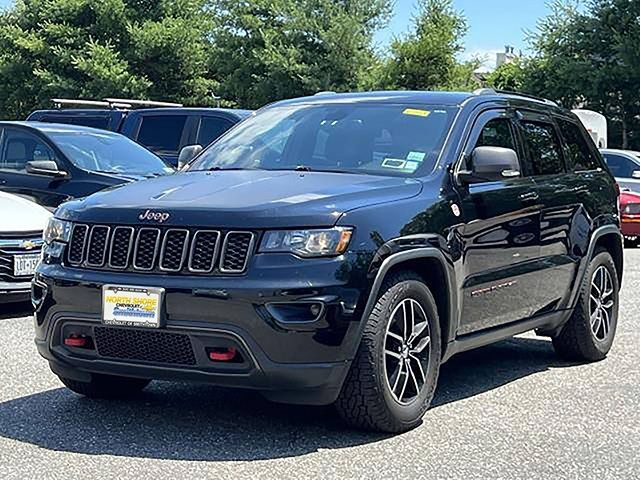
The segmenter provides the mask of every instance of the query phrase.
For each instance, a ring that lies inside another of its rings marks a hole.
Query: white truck
[[[583,109],[572,110],[575,115],[576,114],[583,124],[591,136],[596,146],[600,149],[607,148],[607,121],[605,116],[597,112]]]

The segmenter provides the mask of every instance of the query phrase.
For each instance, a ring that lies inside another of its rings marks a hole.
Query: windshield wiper
[[[325,173],[358,173],[356,172],[347,170],[318,168],[318,169],[313,168],[307,165],[298,165],[295,167],[291,167],[287,168],[287,167],[271,169],[269,170],[290,171],[310,172]]]

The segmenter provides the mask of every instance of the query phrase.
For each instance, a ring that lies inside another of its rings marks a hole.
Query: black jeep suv
[[[550,338],[561,357],[583,362],[603,359],[614,341],[623,261],[616,184],[576,116],[548,101],[484,90],[473,93],[393,92],[321,95],[275,103],[236,127],[197,156],[182,173],[123,186],[61,205],[45,234],[46,248],[33,285],[37,347],[69,389],[91,397],[123,396],[143,389],[151,379],[178,379],[257,389],[274,401],[311,404],[332,404],[351,425],[390,432],[403,431],[417,425],[432,400],[441,364],[457,353],[531,330]]]

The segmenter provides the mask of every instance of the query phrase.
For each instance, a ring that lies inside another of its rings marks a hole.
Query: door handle
[[[6,179],[0,179],[0,185],[2,185],[6,184]]]
[[[528,201],[526,202],[536,201],[540,198],[539,197],[538,193],[534,191],[535,192],[530,192],[522,194],[519,197],[521,201]]]

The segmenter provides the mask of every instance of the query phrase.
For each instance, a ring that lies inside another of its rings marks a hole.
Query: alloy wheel
[[[604,341],[608,338],[611,328],[611,323],[614,310],[614,291],[612,278],[610,272],[604,265],[600,265],[595,271],[592,278],[590,293],[589,309],[591,330],[595,338],[599,341]]]
[[[426,375],[428,371],[431,340],[431,334],[427,316],[420,303],[411,298],[406,298],[395,307],[388,322],[384,344],[384,366],[387,385],[393,397],[399,404],[406,405],[412,403],[419,395],[426,381]]]

